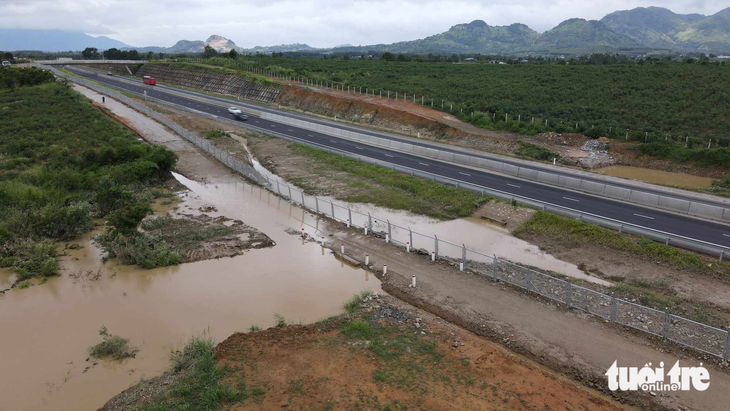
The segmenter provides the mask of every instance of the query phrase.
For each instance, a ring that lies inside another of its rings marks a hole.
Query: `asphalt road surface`
[[[394,151],[385,148],[375,147],[297,127],[249,116],[248,122],[252,126],[323,146],[360,155],[480,186],[608,218],[622,222],[661,231],[676,236],[684,237],[730,248],[730,226],[724,224],[639,206],[581,193],[463,167]],[[137,84],[134,80],[115,77],[72,67],[67,68],[74,73],[132,94],[144,95],[145,90],[147,96],[225,118],[232,118],[224,104],[263,110],[261,106],[214,97],[178,89],[146,85],[140,80]],[[363,130],[333,123],[323,123],[331,126],[363,132]],[[312,122],[318,121],[310,117],[297,116]],[[285,112],[270,110],[284,116]]]

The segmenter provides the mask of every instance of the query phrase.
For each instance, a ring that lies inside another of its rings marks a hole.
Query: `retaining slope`
[[[226,75],[204,71],[176,69],[166,65],[156,64],[142,66],[136,74],[140,76],[152,76],[161,82],[237,97],[270,103],[274,102],[279,94],[280,90],[244,80],[234,74]]]

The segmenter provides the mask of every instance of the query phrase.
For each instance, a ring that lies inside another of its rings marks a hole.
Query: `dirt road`
[[[388,244],[382,239],[364,235],[358,230],[347,228],[331,222],[325,229],[332,243],[344,243],[347,255],[363,263],[365,254],[369,254],[371,265],[379,272],[386,263],[389,271],[386,276],[378,275],[388,293],[464,327],[480,335],[485,335],[515,350],[529,355],[554,369],[559,369],[590,386],[606,391],[607,385],[605,372],[615,360],[624,365],[640,367],[649,362],[673,364],[679,359],[684,366],[696,366],[703,361],[710,371],[711,385],[706,392],[690,391],[667,394],[659,393],[653,400],[664,406],[675,409],[679,406],[695,409],[722,410],[730,401],[730,377],[725,366],[707,365],[708,359],[695,353],[668,347],[658,340],[650,341],[644,335],[636,336],[626,330],[577,311],[569,311],[553,303],[543,301],[505,285],[471,274],[458,272],[458,268],[444,263],[432,263],[428,257],[405,252],[405,249]],[[628,395],[627,398],[648,404],[652,399],[648,396]],[[417,276],[417,288],[409,288],[412,273]]]

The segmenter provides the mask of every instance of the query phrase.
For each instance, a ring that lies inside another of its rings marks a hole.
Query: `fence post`
[[[439,255],[438,250],[438,239],[436,235],[434,235],[434,245],[435,249],[434,254],[435,254],[435,258],[438,259]]]
[[[368,228],[371,232],[372,230],[372,218],[369,212],[368,213]]]
[[[585,289],[581,289],[581,307],[584,311],[586,310],[585,297]]]
[[[280,194],[280,185],[278,180],[276,181],[277,187],[277,194]]]
[[[615,296],[612,295],[611,297],[610,316],[610,321],[612,322],[616,322],[616,300]]]
[[[314,196],[315,200],[316,212],[319,213],[318,199],[316,196]]]
[[[388,231],[388,236],[391,241],[392,241],[391,224],[388,219],[387,221],[386,219],[387,223]]]
[[[670,317],[669,318],[668,308],[665,308],[664,315],[664,320],[662,332],[662,338],[667,339],[669,335]]]
[[[413,235],[412,231],[409,226],[409,244],[410,244],[412,248],[413,246]]]
[[[351,210],[348,205],[348,218],[349,224],[354,225],[352,218],[352,215]]]
[[[532,291],[532,273],[530,269],[526,269],[526,288],[528,291]]]
[[[465,244],[462,244],[462,259],[464,266],[465,268],[466,266],[466,249]]]
[[[725,341],[724,354],[723,359],[724,357],[725,361],[730,361],[730,332],[726,331],[726,337]]]
[[[301,203],[304,208],[306,208],[304,194],[303,189],[301,192]]]
[[[570,308],[572,303],[571,304],[572,290],[572,286],[570,282],[566,281],[565,299],[565,303],[568,308]]]
[[[498,259],[496,256],[496,254],[494,254],[493,264],[493,277],[494,281],[497,281],[497,271]]]
[[[288,187],[289,197],[290,200],[294,200],[292,198],[291,190],[291,186],[286,186]]]
[[[332,216],[332,218],[336,220],[335,215],[334,209],[334,205],[332,201],[330,200]]]

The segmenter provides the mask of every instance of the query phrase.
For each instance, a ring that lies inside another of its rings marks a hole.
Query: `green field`
[[[289,76],[302,76],[319,81],[334,82],[352,87],[375,90],[375,94],[391,92],[391,99],[398,91],[400,99],[406,92],[411,102],[414,93],[418,104],[425,95],[425,103],[430,106],[432,99],[435,109],[449,111],[451,103],[455,115],[488,129],[503,129],[529,134],[550,130],[560,132],[580,131],[590,136],[606,135],[616,138],[625,138],[627,128],[631,130],[630,139],[643,141],[649,131],[649,137],[661,142],[667,136],[683,142],[686,135],[709,139],[720,140],[723,146],[730,145],[730,115],[727,109],[730,105],[730,64],[691,64],[667,61],[598,65],[527,64],[517,65],[431,63],[372,60],[323,60],[319,59],[258,57],[248,56],[234,61],[223,59],[210,60],[212,64],[249,67]]]
[[[58,242],[71,240],[92,229],[94,217],[106,218],[113,229],[109,235],[121,238],[135,238],[139,221],[150,212],[149,202],[162,192],[156,188],[169,177],[178,157],[164,147],[154,147],[138,141],[136,135],[94,107],[88,99],[39,71],[37,75],[26,69],[17,69],[16,73],[4,72],[8,76],[19,76],[7,83],[10,87],[0,87],[0,218],[0,267],[7,267],[17,273],[17,280],[58,275],[59,267],[55,257]]]

